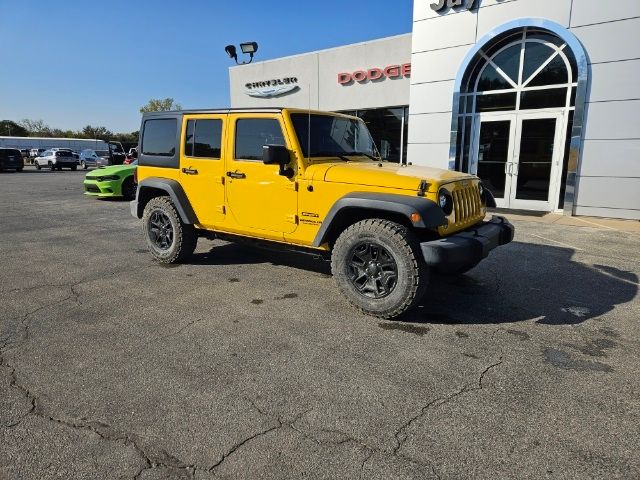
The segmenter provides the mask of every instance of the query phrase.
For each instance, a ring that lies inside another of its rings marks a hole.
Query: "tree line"
[[[96,126],[88,125],[79,130],[53,128],[46,124],[43,120],[37,119],[24,119],[17,122],[10,120],[4,120],[0,121],[0,136],[64,138],[97,139],[107,141],[119,141],[123,143],[138,143],[139,131],[127,133],[115,133],[103,126]],[[166,98],[164,99],[152,99],[145,105],[140,108],[141,113],[157,111],[178,110],[183,109],[179,104],[175,103],[173,98]]]

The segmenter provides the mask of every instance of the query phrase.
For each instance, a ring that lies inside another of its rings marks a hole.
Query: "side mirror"
[[[290,154],[288,149],[283,145],[263,145],[263,163],[266,165],[271,165],[276,164],[280,166],[279,175],[291,178],[294,176],[294,170],[287,166],[290,162]]]
[[[263,163],[269,165],[274,164],[285,165],[290,162],[290,158],[288,149],[282,145],[263,145]]]

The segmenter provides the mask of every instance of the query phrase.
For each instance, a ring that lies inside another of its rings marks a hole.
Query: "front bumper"
[[[100,182],[87,179],[84,182],[84,192],[86,195],[93,196],[104,197],[121,196],[121,181],[117,180],[109,181],[104,181]]]
[[[466,230],[442,239],[421,243],[421,248],[426,264],[431,267],[436,267],[443,272],[452,271],[474,265],[488,256],[491,251],[499,246],[510,243],[514,237],[515,230],[512,224],[504,217],[494,216],[490,221],[481,223]]]

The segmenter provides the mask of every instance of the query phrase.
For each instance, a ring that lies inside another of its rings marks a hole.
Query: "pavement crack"
[[[394,434],[396,444],[392,450],[392,454],[409,461],[419,463],[410,457],[399,453],[409,436],[407,431],[414,423],[420,419],[430,410],[453,400],[459,396],[484,389],[483,382],[486,376],[491,370],[496,368],[503,363],[501,356],[498,361],[486,367],[480,374],[476,382],[464,386],[460,389],[448,395],[436,398],[422,407],[417,413],[398,428]],[[436,478],[440,478],[433,464],[428,464]]]
[[[265,435],[282,427],[282,423],[279,424],[266,429],[260,431],[246,438],[232,446],[228,451],[224,453],[218,462],[217,462],[208,469],[209,473],[213,471],[225,462],[226,459],[249,442],[257,438]]]
[[[143,446],[143,440],[136,435],[121,432],[109,425],[100,421],[76,420],[60,418],[44,413],[35,395],[25,386],[18,382],[16,368],[5,361],[4,350],[8,346],[6,342],[0,345],[0,367],[5,367],[9,369],[9,387],[20,391],[27,399],[30,404],[30,409],[14,422],[3,426],[8,429],[14,428],[24,421],[30,414],[43,419],[72,429],[90,431],[106,441],[122,443],[133,448],[142,459],[145,465],[133,476],[137,480],[144,471],[156,468],[165,468],[172,471],[186,471],[188,478],[192,478],[199,467],[195,465],[188,465],[183,462],[163,449],[157,449],[147,446]]]
[[[5,367],[9,369],[9,387],[20,391],[26,398],[30,406],[29,410],[25,413],[21,415],[19,419],[14,422],[9,423],[5,425],[5,428],[13,428],[19,425],[27,416],[36,411],[37,405],[37,398],[32,394],[28,388],[20,384],[18,381],[15,367],[7,363],[4,356],[4,350],[8,344],[5,341],[0,347],[0,367]]]

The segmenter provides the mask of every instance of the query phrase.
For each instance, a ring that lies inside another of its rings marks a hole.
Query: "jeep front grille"
[[[473,185],[453,190],[454,209],[455,217],[455,224],[462,223],[472,220],[476,220],[482,213],[482,202],[480,196],[479,190],[477,185]]]

